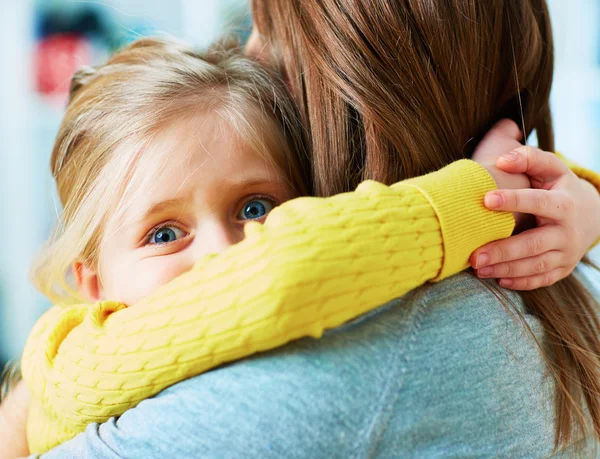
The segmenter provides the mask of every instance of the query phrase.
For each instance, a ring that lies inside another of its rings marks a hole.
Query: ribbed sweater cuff
[[[467,268],[470,255],[474,250],[487,243],[508,237],[512,234],[515,224],[512,213],[491,211],[484,206],[485,193],[497,189],[496,183],[484,167],[471,160],[459,160],[434,173],[403,182],[417,189],[426,196],[438,216],[444,245],[444,257],[439,275],[433,281],[438,281],[455,274]]]

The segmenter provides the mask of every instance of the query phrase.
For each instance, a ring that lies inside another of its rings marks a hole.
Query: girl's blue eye
[[[174,226],[165,226],[157,229],[152,233],[149,242],[152,244],[167,244],[175,241],[183,237],[185,237],[186,233],[180,229]]]
[[[275,203],[269,200],[265,199],[253,199],[244,204],[238,216],[239,220],[254,220],[259,219],[265,216],[275,207]]]

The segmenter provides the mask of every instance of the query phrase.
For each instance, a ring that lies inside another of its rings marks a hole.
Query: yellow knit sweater
[[[355,192],[325,198],[296,198],[271,212],[264,225],[252,222],[246,226],[246,239],[218,255],[206,256],[190,271],[159,289],[154,295],[131,307],[112,302],[66,307],[54,306],[38,321],[28,340],[22,361],[22,375],[32,395],[28,424],[28,437],[31,453],[43,452],[83,431],[88,423],[101,422],[118,415],[170,385],[226,362],[279,346],[304,336],[320,337],[325,329],[336,327],[431,280],[440,280],[466,268],[471,251],[490,241],[510,236],[514,225],[512,214],[487,211],[482,203],[485,193],[496,188],[493,179],[478,164],[464,159],[437,172],[388,187],[371,181],[362,183]]]

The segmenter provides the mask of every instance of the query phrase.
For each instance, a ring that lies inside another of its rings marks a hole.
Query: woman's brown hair
[[[553,43],[548,8],[544,0],[254,0],[253,9],[255,23],[274,54],[281,59],[282,70],[289,80],[311,138],[314,194],[324,196],[351,190],[362,180],[374,179],[388,184],[436,170],[455,160],[471,156],[478,142],[494,123],[503,118],[511,118],[522,126],[527,138],[535,129],[541,149],[554,150],[549,98],[553,74]],[[530,311],[538,317],[545,330],[545,341],[542,345],[556,381],[556,447],[575,441],[574,429],[585,430],[588,418],[592,420],[596,437],[600,438],[600,326],[597,316],[598,304],[572,275],[553,286],[521,294]]]

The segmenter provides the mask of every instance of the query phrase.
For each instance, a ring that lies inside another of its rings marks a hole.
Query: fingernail
[[[485,203],[486,207],[491,208],[496,208],[501,207],[504,201],[504,199],[501,194],[497,193],[488,193],[485,197]]]
[[[502,159],[509,162],[515,162],[519,160],[519,156],[518,153],[514,152],[510,152],[501,156]]]
[[[477,270],[479,276],[482,277],[487,277],[493,274],[493,268],[491,267],[483,267],[483,268]]]
[[[474,268],[479,269],[485,266],[489,261],[489,255],[485,253],[481,253],[477,258],[476,262],[477,266]]]
[[[500,285],[503,287],[511,287],[513,284],[514,283],[513,280],[509,279],[503,279],[500,281]]]

